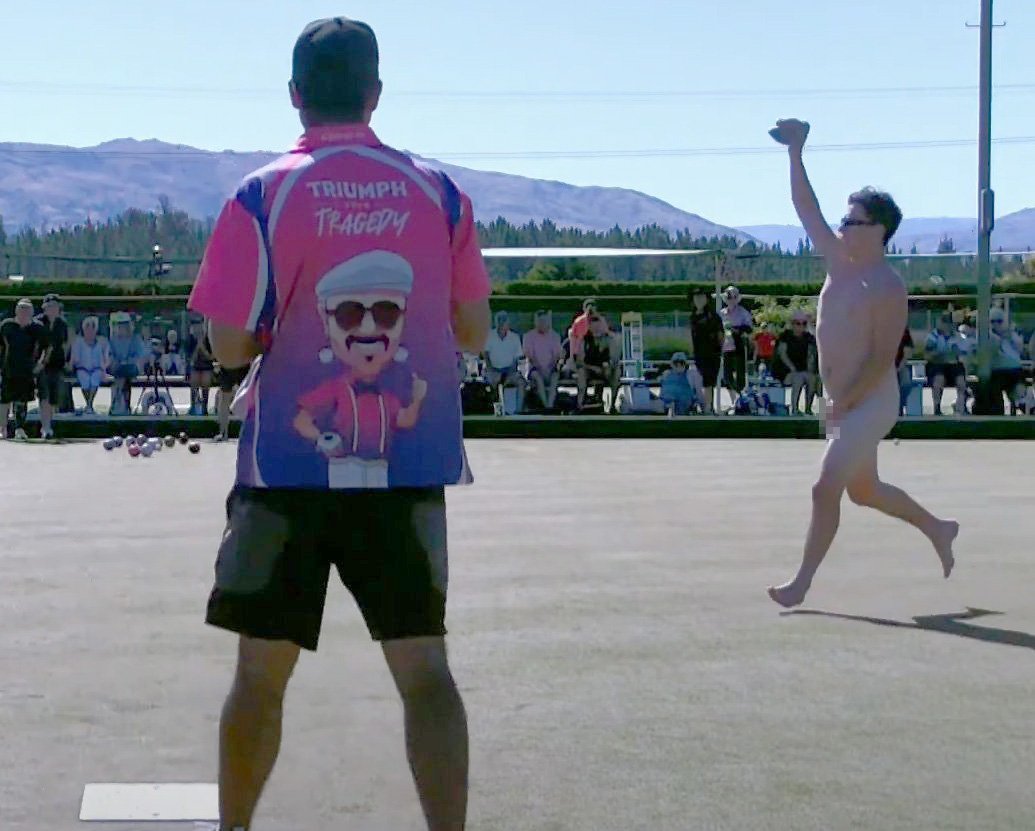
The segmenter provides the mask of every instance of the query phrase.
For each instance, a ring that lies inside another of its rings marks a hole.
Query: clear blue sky
[[[300,131],[285,94],[293,42],[305,22],[338,13],[370,22],[380,37],[385,94],[373,124],[384,142],[461,165],[583,184],[619,186],[644,191],[717,222],[734,225],[794,222],[781,154],[722,154],[569,158],[528,156],[541,151],[637,151],[768,147],[767,129],[777,117],[798,116],[813,123],[812,142],[823,145],[975,139],[977,127],[978,34],[964,25],[978,20],[979,0],[796,0],[640,0],[634,4],[564,0],[520,0],[507,4],[454,0],[359,0],[339,5],[298,0],[178,0],[166,3],[50,0],[4,5],[4,60],[0,68],[0,139],[86,146],[119,137],[154,138],[211,149],[282,150]],[[973,216],[976,212],[976,146],[812,152],[807,163],[829,219],[841,216],[844,195],[864,183],[888,188],[909,216]],[[1035,137],[1034,1],[996,0],[996,18],[1009,24],[996,32],[994,134],[999,137]],[[997,145],[992,160],[999,215],[1035,205],[1035,142]],[[477,154],[519,154],[509,158]]]

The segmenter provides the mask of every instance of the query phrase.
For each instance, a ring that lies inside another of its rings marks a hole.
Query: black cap
[[[296,42],[293,53],[292,79],[298,91],[304,108],[312,110],[346,108],[360,108],[379,80],[379,55],[377,42],[373,31],[369,25],[342,17],[335,17],[314,21],[306,26]]]

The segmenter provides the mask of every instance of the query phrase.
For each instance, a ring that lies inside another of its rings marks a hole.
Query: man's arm
[[[867,356],[847,393],[834,402],[838,410],[844,414],[864,400],[883,378],[894,369],[895,357],[907,317],[906,293],[903,286],[890,286],[878,288],[870,309],[871,324]]]
[[[832,231],[824,218],[817,198],[808,178],[803,161],[803,150],[808,132],[808,125],[796,119],[777,121],[778,140],[787,144],[789,155],[792,202],[803,227],[817,252],[827,259],[845,259],[844,243]]]
[[[465,302],[458,302],[453,306],[452,321],[454,334],[457,344],[462,351],[479,354],[485,351],[487,340],[491,326],[491,315],[488,298]]]
[[[224,369],[234,369],[248,366],[262,351],[259,344],[252,333],[242,329],[214,321],[209,321],[209,338],[212,348],[213,355]]]
[[[776,355],[788,369],[789,371],[794,372],[798,370],[790,360],[786,341],[779,341],[777,347]]]

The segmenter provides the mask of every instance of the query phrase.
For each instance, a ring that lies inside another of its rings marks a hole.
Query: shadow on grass
[[[911,622],[867,616],[854,615],[809,609],[793,610],[782,612],[781,616],[809,615],[868,623],[882,626],[940,632],[961,637],[993,643],[1035,649],[1035,635],[1019,631],[971,624],[966,621],[987,616],[1004,614],[996,611],[967,607],[965,612],[935,615],[915,616]]]

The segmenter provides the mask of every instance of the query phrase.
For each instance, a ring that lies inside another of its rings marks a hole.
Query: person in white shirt
[[[520,336],[510,329],[509,315],[502,311],[497,313],[495,319],[496,327],[489,333],[484,351],[486,362],[485,374],[487,383],[496,391],[502,386],[515,386],[518,390],[518,400],[517,411],[522,412],[524,408],[524,399],[527,386],[526,380],[519,371],[518,364],[523,354],[523,346]]]

